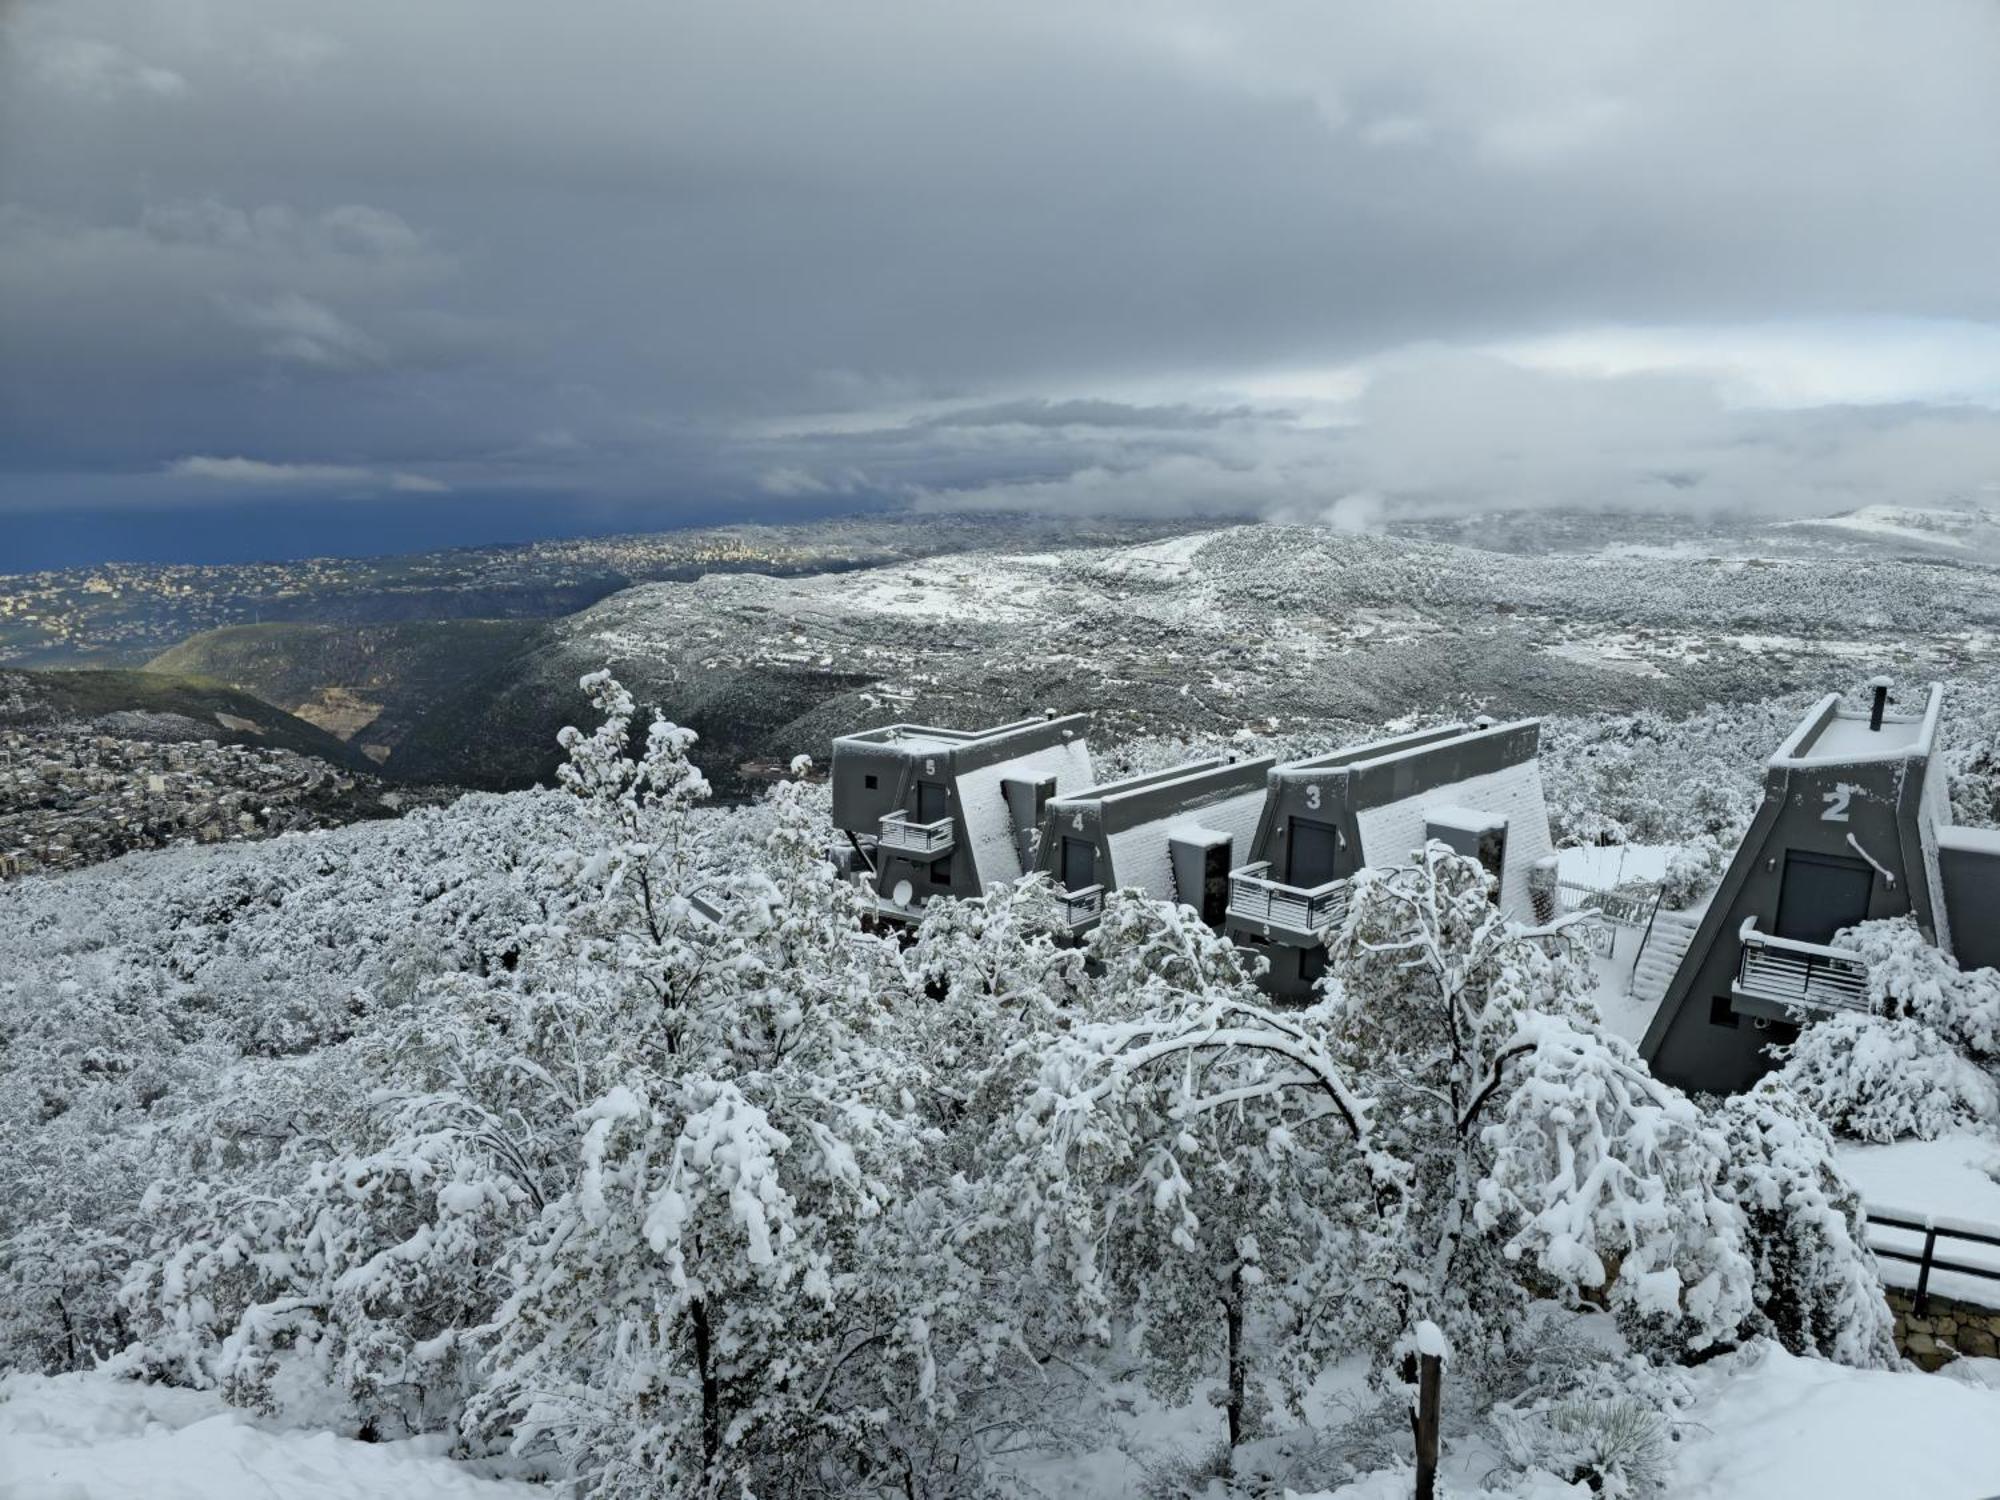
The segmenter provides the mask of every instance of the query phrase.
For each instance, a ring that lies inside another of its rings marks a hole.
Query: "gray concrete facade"
[[[916,920],[931,896],[975,897],[1034,868],[1038,836],[1047,802],[1060,790],[1089,784],[1092,779],[1087,742],[1088,716],[1028,719],[971,732],[901,723],[838,738],[833,743],[831,774],[834,825],[847,839],[846,864],[876,896],[881,914],[894,920]]]
[[[1802,1015],[1855,1005],[1854,976],[1831,943],[1837,931],[1865,920],[1912,916],[1932,941],[1948,940],[1950,925],[1937,900],[1938,831],[1944,822],[1942,776],[1931,760],[1943,695],[1933,684],[1917,710],[1879,714],[1831,694],[1814,707],[1767,764],[1764,802],[1711,900],[1641,1044],[1656,1075],[1682,1088],[1719,1093],[1739,1092],[1772,1067],[1768,1045],[1791,1038]]]
[[[1094,923],[1105,891],[1134,887],[1152,897],[1193,906],[1212,926],[1222,927],[1229,869],[1247,845],[1262,807],[1267,777],[1275,759],[1244,760],[1207,759],[1055,796],[1048,804],[1040,842],[1039,867],[1067,899],[1070,931],[1081,932]]]
[[[1227,930],[1268,960],[1267,986],[1282,997],[1307,998],[1325,963],[1323,932],[1344,908],[1344,882],[1363,866],[1403,863],[1432,837],[1488,863],[1502,907],[1527,916],[1529,869],[1552,851],[1539,774],[1539,723],[1531,720],[1502,724],[1456,724],[1361,744],[1272,768],[1256,834],[1232,884]]]

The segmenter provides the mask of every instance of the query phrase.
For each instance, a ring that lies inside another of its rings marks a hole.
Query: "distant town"
[[[440,799],[417,789],[395,788],[290,750],[218,744],[215,740],[163,742],[55,726],[0,731],[0,881],[37,872],[77,868],[137,850],[181,845],[237,842],[394,815],[419,802]]]
[[[106,564],[0,577],[0,666],[136,666],[196,633],[227,626],[284,621],[351,623],[422,619],[550,618],[574,612],[636,582],[691,579],[710,572],[825,572],[997,545],[1087,545],[1099,539],[1134,539],[1185,528],[1172,523],[1103,524],[1016,516],[997,526],[993,517],[968,514],[841,517],[801,527],[746,525],[448,550],[369,558],[318,558],[254,564]]]

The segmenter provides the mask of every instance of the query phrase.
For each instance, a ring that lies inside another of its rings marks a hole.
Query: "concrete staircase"
[[[1640,953],[1631,979],[1630,994],[1634,1000],[1655,1004],[1661,1001],[1683,957],[1692,943],[1702,917],[1701,911],[1672,911],[1660,909],[1654,915],[1650,932]]]

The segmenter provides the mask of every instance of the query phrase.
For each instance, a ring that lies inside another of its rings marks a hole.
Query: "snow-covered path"
[[[0,1381],[0,1496],[7,1500],[547,1500],[552,1492],[539,1486],[486,1479],[440,1454],[436,1442],[370,1444],[321,1432],[266,1430],[210,1394],[137,1384],[96,1374],[54,1377],[12,1376]]]

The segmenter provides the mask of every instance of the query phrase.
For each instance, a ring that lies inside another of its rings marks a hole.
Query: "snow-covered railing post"
[[[1412,1410],[1412,1423],[1415,1452],[1415,1500],[1434,1500],[1440,1448],[1440,1424],[1442,1373],[1449,1351],[1445,1336],[1436,1324],[1426,1319],[1419,1322],[1414,1329],[1414,1346],[1405,1370],[1414,1374],[1417,1388],[1416,1400]]]

